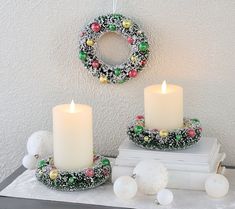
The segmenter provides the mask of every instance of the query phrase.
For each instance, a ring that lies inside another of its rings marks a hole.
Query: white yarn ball
[[[30,154],[26,155],[25,155],[22,161],[23,166],[27,169],[31,170],[36,168],[37,164],[37,158],[36,160],[35,156],[29,155]]]
[[[160,205],[168,205],[172,203],[174,196],[173,198],[173,193],[171,191],[167,189],[163,189],[161,190],[157,193],[157,197],[156,198]]]
[[[53,153],[53,136],[51,132],[41,130],[43,131],[38,131],[33,133],[28,139],[27,146],[28,153],[32,155],[39,155],[40,158],[45,158],[52,155]]]
[[[138,163],[133,172],[136,176],[136,180],[138,187],[139,190],[143,193],[148,195],[155,194],[162,189],[165,188],[168,182],[168,173],[166,168],[163,164],[158,162],[159,161],[151,160],[145,160]]]
[[[113,189],[116,196],[121,199],[127,200],[132,198],[136,195],[137,191],[137,186],[136,182],[132,177],[128,176],[121,176],[114,182]]]
[[[228,193],[229,187],[229,183],[226,177],[220,174],[215,174],[208,177],[205,182],[205,189],[208,195],[215,198],[220,198],[224,196]]]

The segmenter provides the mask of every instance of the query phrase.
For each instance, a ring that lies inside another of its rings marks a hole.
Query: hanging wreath
[[[101,83],[122,83],[132,78],[136,77],[146,64],[148,59],[149,53],[149,44],[146,36],[143,31],[140,30],[139,26],[130,19],[122,15],[118,14],[110,14],[106,15],[100,16],[87,25],[81,33],[81,37],[79,47],[79,57],[82,61],[84,65],[93,76],[98,77]],[[131,56],[127,60],[127,61],[119,65],[109,65],[104,62],[97,57],[96,50],[96,42],[101,36],[108,32],[114,32],[122,35],[127,41],[131,46]]]

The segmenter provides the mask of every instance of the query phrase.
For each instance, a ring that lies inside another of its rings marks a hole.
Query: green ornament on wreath
[[[140,30],[139,26],[130,19],[122,15],[118,14],[110,14],[96,17],[92,22],[87,25],[81,33],[81,37],[79,45],[79,57],[84,65],[93,76],[98,77],[101,83],[108,83],[119,84],[123,83],[128,80],[136,77],[140,71],[142,71],[147,62],[149,55],[149,44],[146,36],[143,31]],[[96,54],[96,42],[101,36],[108,32],[114,32],[123,36],[131,46],[131,55],[126,62],[119,65],[112,66],[107,64],[98,58]]]

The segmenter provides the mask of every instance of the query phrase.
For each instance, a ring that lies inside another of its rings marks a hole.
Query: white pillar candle
[[[93,145],[92,122],[92,109],[89,105],[75,104],[72,102],[69,106],[69,104],[60,105],[53,107],[53,119],[54,153],[54,162],[56,167],[63,170],[74,171],[80,170],[80,169],[91,166],[93,162]]]
[[[145,126],[149,129],[159,129],[157,130],[166,129],[173,129],[178,128],[183,126],[183,88],[179,86],[170,84],[166,84],[166,80],[160,85],[155,85],[149,86],[144,89],[144,95],[145,117]]]

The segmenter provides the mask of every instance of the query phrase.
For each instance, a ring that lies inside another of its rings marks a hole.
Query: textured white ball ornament
[[[159,204],[162,205],[168,205],[172,203],[174,196],[173,198],[173,194],[170,190],[166,189],[164,189],[160,190],[157,194],[157,198],[156,198]]]
[[[143,193],[149,195],[155,194],[162,189],[165,188],[168,182],[168,173],[166,167],[161,163],[154,160],[145,160],[140,162],[139,162],[135,168],[134,168],[133,172],[136,176],[136,180],[138,187],[139,190]]]
[[[40,158],[45,158],[52,155],[53,153],[53,136],[51,132],[41,130],[43,131],[38,131],[33,133],[28,139],[27,146],[27,150],[30,155],[39,155]]]
[[[132,177],[128,176],[121,176],[114,182],[113,189],[116,196],[121,199],[127,200],[132,198],[136,195],[137,191],[137,186],[136,182]]]
[[[213,174],[206,179],[205,184],[205,189],[208,195],[215,198],[220,198],[224,196],[228,193],[229,187],[229,183],[227,179],[227,178],[220,174]]]
[[[27,169],[31,170],[36,168],[37,164],[37,158],[36,160],[35,156],[29,155],[29,154],[25,156],[24,157],[22,161],[23,166]]]

